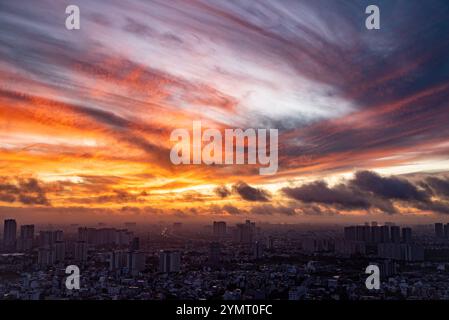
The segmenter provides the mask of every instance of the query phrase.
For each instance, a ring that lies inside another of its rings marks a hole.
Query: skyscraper
[[[54,234],[55,242],[58,241],[62,241],[64,240],[63,231],[61,230],[57,230],[53,232],[55,233]]]
[[[130,252],[125,250],[115,250],[110,253],[109,258],[109,268],[111,271],[114,270],[119,270],[128,267],[130,258],[130,256],[129,258]]]
[[[396,243],[400,243],[400,227],[398,226],[391,226],[390,230],[391,242]]]
[[[363,227],[362,225],[363,233],[363,241],[368,242],[372,242],[372,240],[371,227],[368,225],[364,225]]]
[[[129,260],[128,262],[129,272],[135,275],[144,270],[145,270],[145,260],[146,258],[144,252],[139,251],[129,252]]]
[[[34,229],[35,231],[34,225],[22,225],[20,231],[20,247],[22,251],[28,251],[32,249],[33,248],[34,238]]]
[[[6,219],[4,222],[4,235],[3,233],[4,239],[4,247],[5,251],[10,252],[12,252],[16,250],[16,241],[17,225],[15,220],[11,219]]]
[[[381,231],[381,241],[382,243],[386,243],[390,242],[390,232],[389,227],[388,225],[384,225],[380,227]]]
[[[179,272],[180,270],[180,260],[181,256],[179,251],[161,250],[159,254],[159,271],[164,273]]]
[[[130,250],[132,251],[136,251],[140,250],[140,241],[139,237],[134,237],[131,242],[130,246]]]
[[[357,227],[356,225],[356,240],[359,241],[364,241],[364,226],[362,226],[358,225]]]
[[[218,238],[223,238],[226,234],[226,222],[222,221],[214,221],[213,224],[213,235]]]
[[[270,250],[274,249],[274,238],[272,236],[268,236],[266,246],[268,250]]]
[[[412,229],[408,227],[402,229],[402,239],[404,243],[411,243],[412,241]]]
[[[372,233],[372,242],[375,243],[381,243],[383,239],[382,238],[382,231],[381,227],[376,225],[372,225],[371,229]]]
[[[247,221],[243,224],[237,224],[237,237],[239,242],[245,244],[252,244],[255,234],[256,230],[256,226],[255,223],[250,221],[251,220],[245,220]]]
[[[66,246],[65,242],[61,241],[56,241],[53,247],[54,256],[55,254],[54,260],[58,262],[63,262],[65,259],[65,252]]]
[[[435,223],[435,236],[438,238],[444,238],[444,234],[443,225],[442,223]]]
[[[137,274],[145,269],[145,259],[146,257],[144,252],[138,251],[119,250],[115,250],[109,253],[109,270],[113,271],[114,270],[120,270],[120,271],[124,269],[133,275],[137,275]]]
[[[78,241],[75,243],[74,252],[74,260],[79,262],[83,262],[87,260],[87,254],[88,246],[86,242],[82,241]]]
[[[355,241],[357,237],[356,228],[355,226],[344,227],[344,234],[345,240],[351,241]]]
[[[48,231],[40,231],[39,236],[39,245],[43,247],[51,246],[58,241],[63,241],[63,231],[61,230],[52,230]]]
[[[81,227],[79,228],[78,229],[78,241],[82,241],[89,242],[89,228],[85,227]]]
[[[259,259],[263,257],[265,247],[260,241],[256,241],[254,244],[253,253],[253,258],[255,259]]]
[[[43,267],[50,266],[54,264],[55,260],[55,255],[52,251],[50,247],[40,247],[38,251],[38,264]]]

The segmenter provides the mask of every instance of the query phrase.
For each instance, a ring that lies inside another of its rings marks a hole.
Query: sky
[[[150,1],[2,0],[0,6],[0,218],[14,217],[28,222],[118,220],[236,220],[249,219],[281,223],[306,222],[340,222],[377,220],[410,222],[419,221],[448,220],[449,206],[449,3],[445,1],[328,1],[208,1],[196,0]],[[200,121],[205,128],[263,128],[279,130],[279,169],[275,175],[259,175],[258,165],[173,165],[170,161],[170,133],[177,128],[192,128],[192,121]],[[78,5],[81,13],[81,30],[67,30],[65,7]],[[371,4],[379,5],[381,30],[367,30],[365,8]]]

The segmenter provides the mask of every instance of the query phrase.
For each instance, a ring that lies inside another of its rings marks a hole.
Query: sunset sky
[[[237,220],[248,219],[277,222],[361,221],[375,219],[391,221],[449,220],[449,1],[239,1],[161,0],[157,1],[1,0],[0,10],[0,218],[17,217],[23,221],[48,222],[66,221],[180,219]],[[275,175],[259,176],[258,165],[173,165],[170,161],[170,133],[177,128],[192,129],[192,121],[201,121],[206,128],[271,128],[279,130],[279,170]],[[365,7],[376,3],[381,9],[381,30],[366,30]],[[67,30],[65,8],[71,4],[79,5],[81,13],[81,30]]]

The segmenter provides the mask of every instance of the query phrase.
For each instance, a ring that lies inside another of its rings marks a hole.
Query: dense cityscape
[[[241,300],[264,299],[299,300],[438,299],[449,299],[449,278],[446,273],[449,266],[449,224],[402,226],[387,222],[383,223],[372,222],[354,226],[324,225],[280,225],[247,221],[230,226],[225,221],[214,221],[207,225],[192,225],[179,222],[142,225],[129,221],[119,227],[100,223],[94,226],[69,225],[57,226],[18,225],[17,220],[7,219],[4,223],[2,250],[0,257],[0,299],[148,299]],[[378,264],[381,274],[380,290],[368,290],[365,285],[365,268],[371,264]],[[80,290],[68,290],[63,279],[67,277],[65,270],[68,265],[77,265],[80,270]]]

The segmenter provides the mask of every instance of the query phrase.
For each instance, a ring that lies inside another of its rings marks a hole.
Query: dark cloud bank
[[[16,202],[20,203],[24,205],[42,205],[49,206],[50,204],[47,198],[45,191],[37,179],[30,178],[28,179],[19,179],[15,181],[11,181],[4,179],[0,179],[0,202],[12,203]]]
[[[449,214],[449,197],[448,190],[449,182],[446,178],[442,178],[434,176],[423,177],[418,183],[414,183],[404,177],[399,177],[393,176],[387,177],[383,177],[371,171],[360,171],[355,174],[354,178],[331,187],[323,181],[318,181],[297,187],[290,187],[282,189],[282,193],[289,198],[307,204],[314,204],[321,205],[339,210],[369,210],[376,209],[384,213],[393,214],[398,212],[398,206],[405,208],[432,211],[436,213]]]

